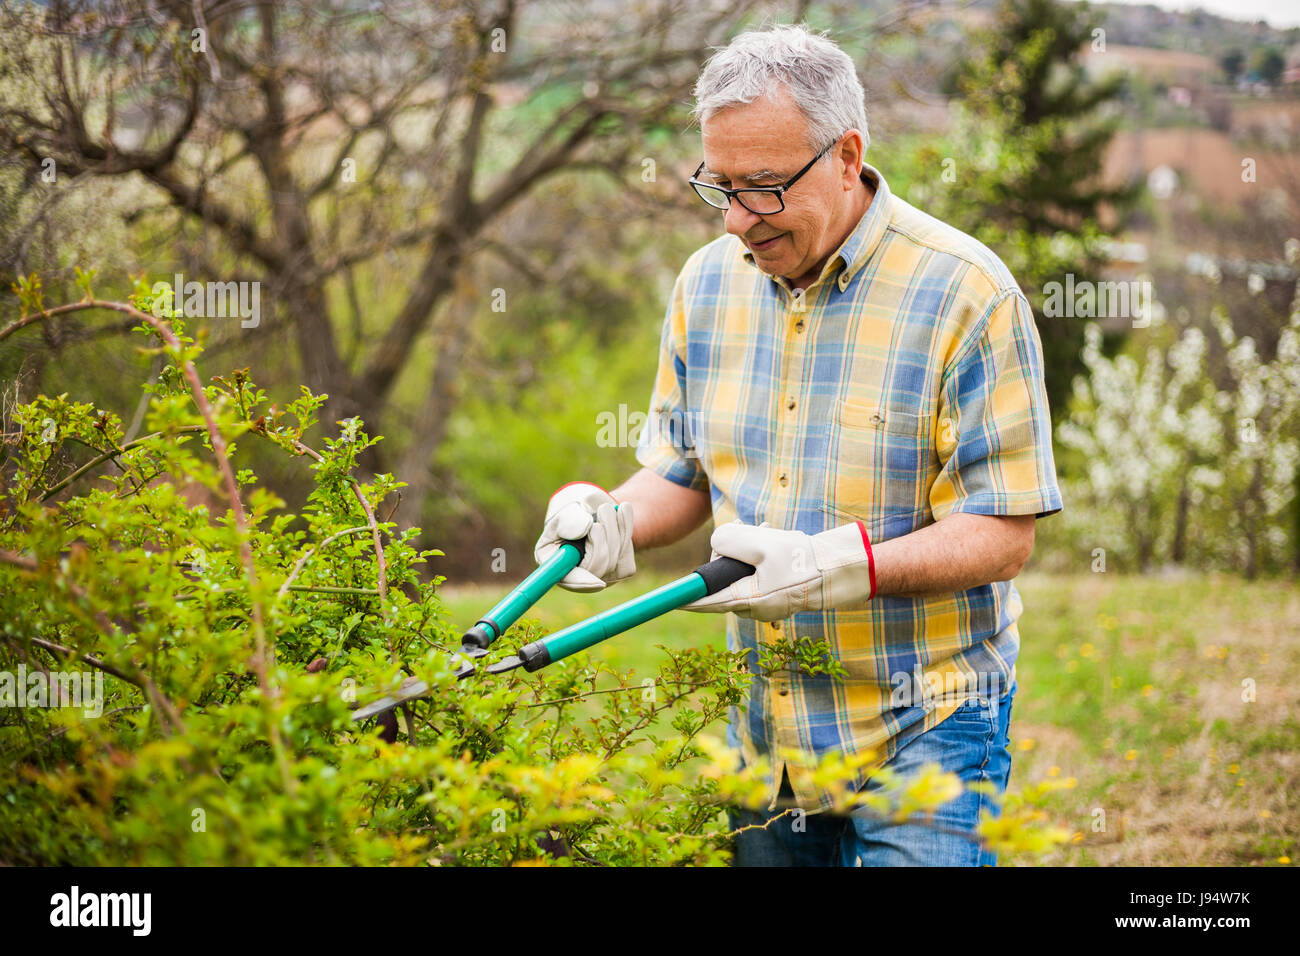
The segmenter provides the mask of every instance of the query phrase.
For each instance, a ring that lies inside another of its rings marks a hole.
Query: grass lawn
[[[1050,777],[1073,778],[1076,785],[1049,798],[1057,822],[1076,830],[1075,842],[1042,859],[1055,865],[1274,865],[1291,863],[1300,849],[1300,812],[1296,807],[1300,760],[1300,589],[1285,581],[1250,582],[1228,576],[1133,577],[1113,573],[1060,576],[1029,573],[1017,580],[1027,608],[1020,622],[1022,644],[1011,730],[1013,754],[1012,789]],[[724,642],[723,617],[675,611],[589,651],[620,669],[653,674],[663,656],[655,644],[681,648]],[[550,632],[633,597],[671,578],[641,575],[598,594],[549,593],[530,613]],[[456,623],[469,626],[516,582],[504,579],[500,587],[446,587],[442,593]]]
[[[1250,582],[1231,576],[1130,577],[1108,574],[1025,577],[1018,693],[1012,718],[1013,787],[1052,776],[1075,777],[1076,787],[1055,797],[1062,820],[1080,832],[1076,842],[1045,862],[1081,865],[1274,865],[1291,863],[1300,848],[1300,814],[1295,803],[1300,763],[1300,590],[1287,581]]]

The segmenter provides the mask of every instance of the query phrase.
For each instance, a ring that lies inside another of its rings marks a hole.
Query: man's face
[[[819,268],[844,238],[841,232],[848,197],[856,179],[856,169],[847,173],[842,150],[836,147],[813,166],[784,195],[785,209],[777,214],[758,216],[733,199],[725,218],[725,230],[741,239],[753,254],[757,265],[765,272],[795,280],[805,276],[811,282],[817,275],[806,275]],[[727,188],[780,185],[797,173],[817,152],[807,144],[807,123],[787,91],[761,97],[751,103],[720,110],[701,123],[705,167],[699,178]]]

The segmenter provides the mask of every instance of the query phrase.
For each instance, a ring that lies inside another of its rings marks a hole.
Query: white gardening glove
[[[584,555],[578,566],[571,570],[559,583],[564,589],[581,592],[596,591],[632,575],[636,570],[632,545],[633,510],[630,502],[617,503],[609,493],[588,482],[573,482],[559,489],[549,500],[543,531],[536,544],[534,555],[539,564],[551,557],[565,540],[575,541],[586,539]]]
[[[872,557],[865,533],[858,522],[813,535],[773,528],[766,524],[750,527],[737,520],[717,528],[710,539],[715,556],[727,556],[756,566],[756,572],[721,591],[683,606],[687,610],[717,613],[732,611],[740,616],[763,621],[783,620],[801,611],[816,611],[837,608],[859,608],[873,597]]]

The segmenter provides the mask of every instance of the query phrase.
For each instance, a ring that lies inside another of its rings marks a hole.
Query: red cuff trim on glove
[[[867,531],[862,521],[857,522],[868,558],[868,563],[870,586],[870,591],[869,600],[874,599],[877,592],[877,584],[874,557]]]
[[[617,504],[617,499],[607,490],[593,482],[582,480],[576,480],[565,483],[552,494],[552,498],[560,491],[572,485],[579,484],[587,484],[597,488],[609,495]]]

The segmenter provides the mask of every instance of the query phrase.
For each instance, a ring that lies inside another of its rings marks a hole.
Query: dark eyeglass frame
[[[775,215],[785,210],[783,194],[787,191],[840,141],[836,139],[826,146],[810,161],[787,181],[779,185],[767,187],[754,187],[726,188],[697,179],[705,165],[703,161],[688,181],[697,195],[712,208],[723,210],[728,209],[733,196],[747,210],[758,216]],[[752,208],[746,203],[743,194],[761,193],[775,196],[779,205],[778,209],[761,212]],[[704,187],[709,190],[723,193],[727,199],[727,206],[719,206],[709,200],[701,191],[699,187]]]

